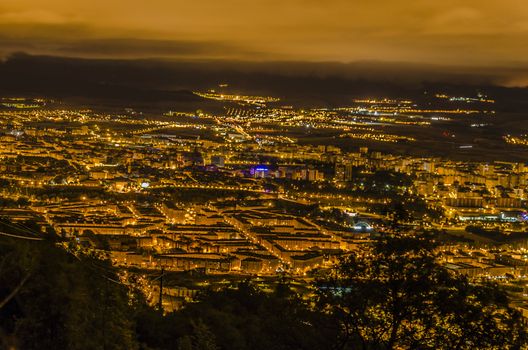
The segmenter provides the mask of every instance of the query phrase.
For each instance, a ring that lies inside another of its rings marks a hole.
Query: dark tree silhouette
[[[319,305],[334,317],[341,330],[341,336],[336,348],[342,349],[519,349],[527,346],[527,338],[520,314],[508,307],[506,294],[493,284],[479,285],[472,284],[466,277],[453,274],[435,261],[434,246],[430,239],[388,236],[381,239],[371,248],[345,258],[329,277],[317,282]]]
[[[508,300],[503,291],[493,284],[472,284],[466,277],[455,275],[436,263],[432,238],[384,237],[361,253],[349,256],[337,267],[314,285],[315,295],[298,296],[285,282],[279,283],[274,291],[263,291],[249,281],[219,291],[202,293],[196,301],[173,313],[165,315],[148,306],[135,290],[119,283],[114,268],[107,262],[94,255],[75,255],[58,245],[56,238],[38,241],[33,237],[18,238],[2,235],[0,239],[0,348],[29,349],[121,349],[239,350],[410,349],[522,349],[527,347],[527,336],[519,313],[508,307]],[[2,230],[13,229],[12,234],[23,234],[27,226],[15,231],[11,223],[4,223]]]
[[[115,282],[116,277],[111,266],[100,260],[89,257],[77,258],[48,241],[26,241],[22,239],[0,237],[0,300],[7,300],[0,309],[0,348],[28,349],[134,349],[138,347],[134,330],[134,309],[129,303],[127,288]]]

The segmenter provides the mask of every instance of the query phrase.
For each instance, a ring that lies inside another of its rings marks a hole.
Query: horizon
[[[204,58],[199,59],[166,57],[95,57],[65,56],[45,54],[37,54],[21,51],[9,53],[0,59],[0,66],[15,62],[28,61],[39,63],[45,63],[63,61],[74,63],[79,67],[84,64],[95,63],[100,65],[115,64],[128,68],[132,72],[136,69],[148,65],[159,70],[172,70],[187,66],[204,71],[233,72],[244,74],[261,73],[282,76],[316,78],[337,78],[350,81],[357,80],[366,80],[372,82],[396,82],[402,85],[421,85],[425,83],[439,83],[472,86],[493,86],[509,88],[528,88],[528,68],[523,66],[502,66],[498,67],[459,65],[451,65],[435,63],[395,62],[376,60],[365,60],[346,62],[330,61],[266,60],[259,61],[246,59]]]

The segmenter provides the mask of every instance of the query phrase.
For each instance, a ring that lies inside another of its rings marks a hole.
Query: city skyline
[[[524,0],[364,1],[266,0],[128,1],[0,0],[0,349],[211,350],[369,350],[436,349],[528,350],[528,45],[528,4]]]

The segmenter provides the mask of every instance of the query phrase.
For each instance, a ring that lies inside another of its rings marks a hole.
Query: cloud
[[[30,40],[20,40],[0,36],[0,55],[5,57],[14,52],[23,52],[31,54],[86,58],[118,58],[122,59],[137,58],[163,58],[176,59],[180,58],[197,59],[250,59],[260,56],[258,52],[248,50],[229,43],[210,41],[189,41],[134,39],[90,39],[72,40],[68,39],[54,40],[39,38],[34,38]],[[266,53],[261,53],[260,57],[266,57]]]
[[[28,10],[16,11],[5,11],[0,13],[0,23],[40,23],[51,24],[64,23],[71,20],[71,19],[61,15],[56,12],[53,12],[42,9],[33,10],[29,8]]]
[[[191,57],[202,58],[227,58],[254,57],[259,53],[250,51],[232,44],[212,41],[187,41],[165,40],[129,39],[91,39],[77,42],[71,42],[61,45],[55,49],[58,54],[70,56],[110,57],[117,57],[121,58],[125,57],[142,58],[146,57],[169,58]]]
[[[178,56],[225,57],[260,60],[282,60],[335,61],[378,60],[454,64],[469,64],[490,65],[505,64],[528,57],[528,50],[521,42],[528,40],[528,3],[524,0],[442,0],[408,0],[404,2],[391,0],[252,0],[200,0],[194,1],[172,0],[157,0],[151,3],[140,0],[68,0],[3,0],[0,6],[0,34],[12,46],[20,47],[26,45],[31,52],[108,57],[114,55],[118,57]]]

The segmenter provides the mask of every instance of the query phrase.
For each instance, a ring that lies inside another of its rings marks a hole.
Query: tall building
[[[353,171],[354,165],[350,163],[349,164],[345,164],[344,179],[346,181],[352,181],[353,177]]]

